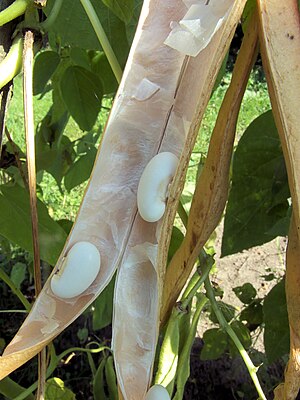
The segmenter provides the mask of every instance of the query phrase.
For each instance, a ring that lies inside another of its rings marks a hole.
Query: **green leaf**
[[[120,18],[120,19],[126,23],[129,22],[132,17],[134,9],[134,0],[102,0],[104,4],[112,10],[114,14]]]
[[[33,94],[36,95],[42,93],[45,89],[46,85],[51,78],[53,74],[58,66],[60,62],[60,58],[57,52],[51,51],[39,52],[34,61],[33,80]]]
[[[29,198],[27,191],[19,186],[10,187],[3,185],[0,188],[0,234],[12,242],[18,245],[31,253],[33,252],[32,241],[31,224]],[[39,231],[39,235],[41,259],[46,260],[49,264],[54,265],[62,249],[67,236],[63,229],[49,216],[47,208],[39,199],[37,205],[38,211]]]
[[[52,98],[51,121],[52,124],[60,120],[67,111],[67,109],[62,97],[60,84],[64,73],[67,68],[72,65],[72,60],[67,56],[63,52],[61,60],[59,64],[52,77]]]
[[[91,150],[86,154],[80,157],[69,169],[64,179],[64,183],[67,190],[69,191],[73,188],[86,181],[90,177],[91,173],[94,163],[97,152],[96,148],[91,148]]]
[[[95,375],[93,382],[93,388],[94,400],[107,400],[107,397],[104,390],[104,371],[107,358],[103,358],[100,363]]]
[[[92,55],[91,62],[91,68],[94,73],[100,78],[103,86],[103,93],[108,95],[115,93],[118,87],[118,83],[108,61],[106,55],[102,52],[92,52],[91,57]]]
[[[242,321],[246,321],[249,326],[250,324],[250,330],[252,325],[254,329],[263,323],[263,310],[261,302],[261,300],[259,299],[253,301],[250,305],[243,309],[240,315],[240,320]]]
[[[0,338],[0,351],[2,352],[6,345],[6,343],[4,339],[2,338]]]
[[[93,304],[94,308],[93,317],[93,330],[96,330],[104,328],[112,322],[113,300],[114,291],[115,275],[110,282],[98,297]]]
[[[37,165],[39,170],[45,170],[51,174],[54,178],[59,186],[60,186],[63,176],[65,176],[68,170],[73,163],[73,161],[76,155],[73,148],[74,144],[67,136],[63,135],[58,143],[54,146],[47,146],[44,150],[39,152],[37,156]]]
[[[70,50],[70,57],[72,61],[75,65],[80,66],[84,68],[89,70],[90,68],[90,62],[87,51],[78,47],[72,47]]]
[[[77,154],[81,154],[86,153],[96,146],[96,144],[100,136],[101,132],[101,127],[99,127],[99,129],[95,132],[96,131],[91,131],[81,137],[77,142],[77,144],[76,148]]]
[[[250,304],[256,296],[257,295],[257,291],[256,290],[250,282],[243,284],[243,286],[239,286],[232,289],[233,291],[239,299],[239,300],[245,304]]]
[[[254,0],[248,0],[246,3],[242,16],[242,20],[241,20],[243,32],[245,33],[246,31],[252,15],[255,10],[256,6],[256,1]]]
[[[137,25],[137,21],[139,20],[140,12],[141,14],[141,9],[143,4],[143,0],[134,0],[133,18],[129,21],[126,26],[126,33],[128,40],[129,45],[131,45],[136,31]]]
[[[213,328],[205,331],[203,335],[204,345],[201,351],[200,356],[201,360],[212,360],[217,359],[223,355],[227,348],[228,344],[228,339],[227,335],[222,329]]]
[[[96,120],[100,110],[103,92],[101,82],[97,76],[92,72],[79,66],[70,66],[65,70],[60,83],[62,97],[70,113],[82,130],[91,130]]]
[[[70,232],[73,225],[73,221],[66,219],[61,219],[56,222],[63,228],[63,230],[66,232],[67,236]]]
[[[81,328],[79,328],[77,332],[77,336],[80,342],[81,343],[85,342],[87,340],[89,332],[87,328],[85,327]]]
[[[285,216],[288,208],[288,201],[287,180],[278,179],[278,170],[282,171],[283,157],[281,146],[271,110],[260,116],[249,125],[239,142],[234,156],[233,165],[232,184],[225,216],[222,246],[222,256],[236,253],[253,246],[263,244],[275,237],[267,233],[277,222],[281,218]]]
[[[69,114],[65,112],[53,123],[52,119],[55,108],[53,104],[46,115],[42,120],[38,127],[35,139],[36,153],[36,159],[37,171],[43,171],[45,170],[53,175],[59,186],[66,167],[64,164],[67,158],[67,153],[72,153],[72,144],[68,138],[63,136],[64,130],[69,118]]]
[[[285,282],[283,278],[276,286],[274,286],[265,298],[263,305],[263,310],[265,327],[264,334],[264,344],[266,353],[269,363],[273,363],[281,357],[289,352],[289,328],[285,290]]]
[[[61,379],[57,378],[52,378],[47,380],[46,384],[45,393],[45,400],[74,400],[76,399],[75,395],[70,389],[66,388],[64,383]]]
[[[12,281],[19,290],[20,288],[20,287],[26,276],[26,274],[27,268],[25,264],[20,262],[17,262],[17,263],[13,265],[10,275],[10,277]]]
[[[51,37],[58,36],[62,46],[79,47],[88,50],[102,50],[97,37],[84,9],[79,1],[69,0],[64,0],[58,16],[55,22],[51,27],[49,33]],[[99,0],[92,0],[92,4],[100,21],[119,62],[123,66],[127,58],[129,50],[129,46],[127,41],[125,25],[110,9]],[[53,6],[55,0],[48,0],[45,10],[46,15],[49,15]]]
[[[229,322],[234,318],[235,314],[236,311],[234,307],[221,301],[218,301],[217,303],[218,307],[222,312],[227,322]],[[211,311],[210,318],[212,322],[217,323],[218,323],[218,320],[212,308]]]
[[[285,237],[288,236],[289,229],[292,211],[292,207],[290,206],[287,211],[286,216],[285,216],[277,221],[271,228],[267,233],[268,235],[275,236],[281,236]]]
[[[184,236],[180,229],[174,226],[173,226],[170,244],[168,254],[168,262],[170,262],[172,258],[181,244],[184,238]]]

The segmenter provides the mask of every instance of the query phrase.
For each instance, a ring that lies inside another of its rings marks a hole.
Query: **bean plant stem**
[[[54,3],[50,13],[46,20],[40,23],[40,28],[43,30],[47,31],[54,23],[61,9],[62,3],[63,5],[63,0],[56,0]]]
[[[38,220],[37,207],[36,184],[35,150],[34,133],[35,130],[34,125],[33,102],[33,79],[32,75],[33,67],[33,47],[34,37],[32,31],[27,31],[25,35],[23,61],[23,68],[24,72],[23,81],[24,111],[24,117],[27,157],[28,179],[30,199],[31,214],[33,243],[34,259],[34,266],[35,286],[36,296],[40,293],[42,287],[40,265],[40,255],[38,237]]]
[[[38,219],[37,206],[36,183],[35,151],[34,130],[33,96],[33,51],[34,35],[32,31],[28,30],[25,34],[23,60],[23,86],[24,106],[25,128],[27,155],[28,178],[30,202],[32,227],[34,260],[35,293],[37,297],[42,288],[40,262],[40,253],[38,235]],[[46,350],[44,347],[38,355],[38,388],[36,396],[37,400],[44,400],[45,391],[46,369]]]
[[[80,0],[83,7],[92,25],[100,43],[106,56],[114,74],[118,83],[120,83],[122,76],[122,70],[119,64],[115,54],[111,46],[106,34],[98,17],[93,6],[92,5],[90,0]]]
[[[0,279],[1,279],[9,286],[13,293],[17,296],[24,306],[27,312],[29,312],[31,308],[31,306],[30,304],[23,294],[16,286],[10,278],[1,267],[0,270]]]
[[[222,312],[219,308],[217,303],[215,297],[211,283],[208,276],[204,283],[206,291],[207,296],[210,302],[212,308],[218,320],[221,327],[225,330],[232,340],[237,348],[249,372],[251,378],[254,384],[259,395],[259,399],[267,400],[262,389],[259,381],[257,376],[257,372],[258,368],[254,366],[249,356],[236,334],[232,328],[228,323],[225,318]]]

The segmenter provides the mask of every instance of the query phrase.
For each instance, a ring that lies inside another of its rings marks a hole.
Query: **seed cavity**
[[[139,183],[137,194],[137,199],[138,211],[143,219],[148,222],[155,222],[162,218],[165,211],[167,196],[168,198],[168,192],[169,186],[174,176],[179,160],[172,152],[162,152],[153,157],[147,165],[144,170]]]
[[[76,297],[84,292],[94,281],[100,269],[101,259],[100,254],[96,246],[89,242],[83,241],[75,244],[69,251],[67,255],[63,258],[60,266],[56,272],[52,275],[50,286],[53,293],[58,297],[65,299]]]

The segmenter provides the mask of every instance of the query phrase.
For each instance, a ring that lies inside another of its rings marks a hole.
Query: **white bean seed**
[[[101,261],[100,254],[96,246],[89,242],[82,241],[75,244],[70,250],[62,262],[61,266],[51,278],[51,289],[56,296],[66,299],[75,297],[83,293],[92,283],[95,279],[99,271]]]
[[[174,176],[179,160],[172,152],[162,152],[153,157],[144,170],[139,183],[137,194],[137,199],[138,211],[143,219],[148,222],[156,222],[162,217],[165,211],[167,196],[168,198],[168,188]]]

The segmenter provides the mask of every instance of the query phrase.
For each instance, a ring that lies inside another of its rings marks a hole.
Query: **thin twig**
[[[33,243],[34,259],[35,295],[38,295],[42,288],[40,264],[40,254],[38,236],[38,220],[37,207],[36,184],[35,150],[34,133],[33,93],[33,51],[34,35],[32,31],[28,30],[25,34],[23,60],[23,69],[24,73],[23,84],[24,108],[25,126],[27,157],[28,178],[31,214]],[[44,349],[38,354],[38,381],[37,400],[44,400],[46,372],[46,350]]]

